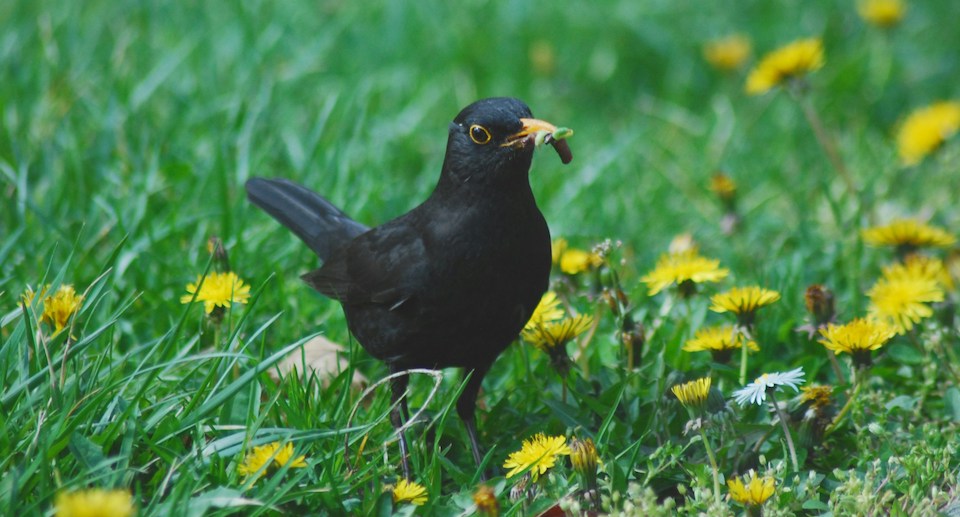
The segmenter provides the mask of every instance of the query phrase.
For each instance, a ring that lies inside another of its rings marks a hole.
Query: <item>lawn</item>
[[[913,2],[886,27],[859,12],[857,2],[812,1],[711,3],[681,1],[461,2],[183,2],[14,0],[0,4],[0,508],[19,515],[471,515],[537,515],[553,507],[573,513],[754,515],[957,514],[960,510],[960,361],[957,303],[960,298],[960,144],[958,2],[947,0]],[[457,371],[411,374],[413,490],[402,485],[397,435],[391,426],[387,369],[350,338],[340,306],[311,290],[298,277],[319,264],[309,248],[246,200],[243,183],[252,176],[285,177],[310,186],[368,226],[382,223],[420,204],[437,183],[449,121],[469,102],[491,96],[521,97],[538,117],[572,129],[573,162],[565,167],[550,149],[536,153],[530,184],[558,245],[551,285],[561,311],[537,323],[501,356],[484,382],[477,419],[485,464],[478,469],[453,404],[462,385]],[[282,359],[296,364],[318,335],[343,345],[343,360],[331,373],[276,373]],[[202,279],[209,289],[230,270],[242,283],[224,288],[238,300],[209,312],[187,290]],[[704,46],[738,34],[751,47],[741,60],[727,48],[728,70],[705,58]],[[798,40],[812,45],[780,59],[781,75],[763,57]],[[553,324],[581,329],[537,347]],[[760,298],[738,297],[732,288],[759,288]]]

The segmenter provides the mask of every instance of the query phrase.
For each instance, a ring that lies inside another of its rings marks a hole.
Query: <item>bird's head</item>
[[[494,183],[526,181],[534,150],[540,143],[553,143],[565,164],[573,158],[565,141],[551,138],[557,129],[553,124],[534,118],[528,106],[518,99],[502,97],[479,100],[464,108],[451,123],[443,171],[444,175],[459,182]]]

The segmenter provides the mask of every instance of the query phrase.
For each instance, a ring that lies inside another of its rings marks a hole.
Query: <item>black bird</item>
[[[445,158],[438,183],[428,199],[409,212],[373,229],[355,221],[316,193],[288,180],[253,178],[245,184],[250,199],[302,239],[323,260],[322,267],[302,276],[317,291],[341,302],[351,333],[370,354],[386,363],[392,373],[414,368],[462,367],[469,378],[456,406],[466,428],[476,463],[482,463],[475,422],[476,399],[482,380],[496,358],[517,337],[547,288],[551,262],[551,236],[531,190],[528,175],[536,143],[551,142],[566,164],[572,157],[565,141],[551,138],[557,127],[533,117],[527,105],[514,98],[489,98],[464,107],[450,125]],[[406,416],[405,393],[409,377],[398,376],[391,387],[395,406],[390,418],[395,428],[402,425],[401,409]],[[403,474],[409,478],[406,440],[400,433]]]

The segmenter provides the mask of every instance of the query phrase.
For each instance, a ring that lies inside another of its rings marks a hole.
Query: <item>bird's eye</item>
[[[471,140],[477,144],[481,145],[486,144],[490,142],[492,137],[489,131],[485,128],[479,125],[474,124],[470,128],[470,136]]]

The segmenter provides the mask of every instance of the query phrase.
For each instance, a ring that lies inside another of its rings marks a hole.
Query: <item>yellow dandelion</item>
[[[737,186],[733,179],[720,171],[712,176],[709,185],[709,189],[717,195],[722,200],[726,201],[732,199],[736,194]]]
[[[574,470],[580,474],[588,478],[595,478],[598,465],[600,461],[596,447],[592,439],[588,437],[584,439],[573,438],[569,445],[571,452],[571,464]]]
[[[206,314],[212,313],[215,307],[229,308],[232,303],[246,304],[250,297],[250,286],[246,284],[233,272],[220,273],[212,272],[205,278],[198,276],[197,282],[188,284],[186,290],[189,294],[181,296],[181,303],[190,303],[193,299],[199,288],[199,292],[196,296],[196,302],[203,302]]]
[[[820,409],[830,405],[833,391],[833,387],[829,386],[815,385],[810,386],[805,386],[800,388],[801,392],[799,398],[801,403],[808,403],[815,408]]]
[[[576,315],[561,320],[544,322],[532,328],[522,330],[522,338],[539,349],[548,352],[555,349],[562,349],[564,345],[589,329],[593,322],[593,317],[589,315]]]
[[[906,10],[906,6],[902,0],[862,0],[858,2],[857,10],[862,19],[872,24],[882,28],[888,28],[893,26],[900,22],[904,16]]]
[[[562,319],[565,313],[561,307],[561,303],[554,291],[547,291],[542,297],[530,318],[523,329],[525,331],[531,331],[546,323]]]
[[[933,315],[933,309],[927,304],[943,301],[944,293],[937,281],[925,276],[918,275],[916,270],[912,270],[901,264],[895,264],[884,269],[882,276],[866,294],[871,300],[868,310],[871,317],[878,319],[892,326],[898,334],[904,334],[912,329],[915,324]]]
[[[727,351],[741,348],[745,343],[750,351],[759,351],[757,343],[751,340],[747,340],[740,332],[736,332],[732,325],[725,325],[702,328],[697,330],[693,338],[687,341],[681,349],[688,352],[707,351]]]
[[[395,486],[391,487],[393,500],[395,504],[400,503],[408,503],[419,506],[424,504],[429,500],[424,486],[418,483],[401,479]]]
[[[710,310],[720,313],[731,312],[737,315],[741,324],[752,324],[755,313],[759,308],[772,304],[780,299],[779,292],[756,286],[736,287],[724,292],[712,296]]]
[[[707,400],[712,382],[711,377],[706,377],[674,386],[670,389],[684,407],[693,408],[700,408]]]
[[[903,165],[913,165],[918,163],[929,154],[938,148],[960,130],[960,102],[952,101],[943,101],[915,110],[909,115],[900,127],[896,137],[898,150]]]
[[[715,68],[722,71],[731,71],[741,67],[746,60],[750,57],[751,51],[751,42],[746,36],[739,34],[735,34],[707,42],[703,48],[703,55],[706,61]]]
[[[65,283],[59,287],[55,293],[43,298],[43,312],[41,316],[41,322],[45,322],[53,326],[55,334],[61,332],[67,325],[72,315],[80,309],[84,297],[77,294],[73,286]],[[23,295],[24,302],[31,304],[37,295],[29,288]],[[49,288],[44,287],[40,292],[40,296],[44,296]]]
[[[727,481],[730,495],[733,500],[741,504],[749,506],[760,506],[775,493],[775,482],[773,478],[768,476],[761,478],[757,476],[755,471],[751,470],[744,477],[733,477]]]
[[[133,498],[129,491],[120,489],[110,490],[96,488],[69,492],[61,492],[57,494],[54,505],[55,509],[54,517],[129,517],[136,514]]]
[[[565,239],[559,238],[553,241],[551,250],[553,263],[559,266],[561,272],[568,275],[574,275],[582,273],[598,267],[603,263],[602,257],[595,253],[575,248],[571,248]]]
[[[824,55],[822,41],[818,38],[810,38],[795,41],[766,55],[750,73],[746,83],[746,92],[753,95],[762,94],[792,79],[801,77],[822,67],[824,62]]]
[[[290,442],[282,446],[279,442],[273,442],[262,446],[256,446],[246,454],[243,461],[237,468],[238,473],[247,478],[254,477],[258,479],[264,476],[271,466],[282,467],[289,464],[290,468],[306,468],[305,456],[300,456],[293,459],[293,447]]]
[[[860,356],[864,361],[869,357],[869,351],[878,349],[888,342],[896,333],[894,329],[885,322],[875,319],[857,318],[850,322],[842,325],[830,324],[818,331],[824,337],[818,341],[829,350],[833,350],[836,356],[843,352],[856,356]]]
[[[861,233],[865,243],[875,246],[891,246],[911,251],[917,248],[926,247],[947,247],[956,243],[956,238],[945,230],[939,227],[927,224],[914,219],[896,219],[885,225],[877,226],[864,229]]]
[[[641,281],[648,286],[648,295],[652,296],[672,285],[676,285],[680,287],[682,293],[692,294],[695,284],[720,281],[729,274],[729,269],[721,268],[719,260],[706,258],[699,255],[694,251],[662,255],[654,269],[642,277]]]
[[[505,476],[510,478],[529,469],[531,477],[534,482],[551,468],[555,466],[558,457],[570,455],[571,451],[564,436],[547,436],[543,433],[539,433],[524,441],[521,450],[511,453],[503,465],[504,469],[510,469]]]
[[[915,253],[907,256],[903,263],[903,265],[909,276],[914,276],[933,280],[946,290],[949,291],[954,288],[954,283],[946,264],[938,258],[921,255]]]

